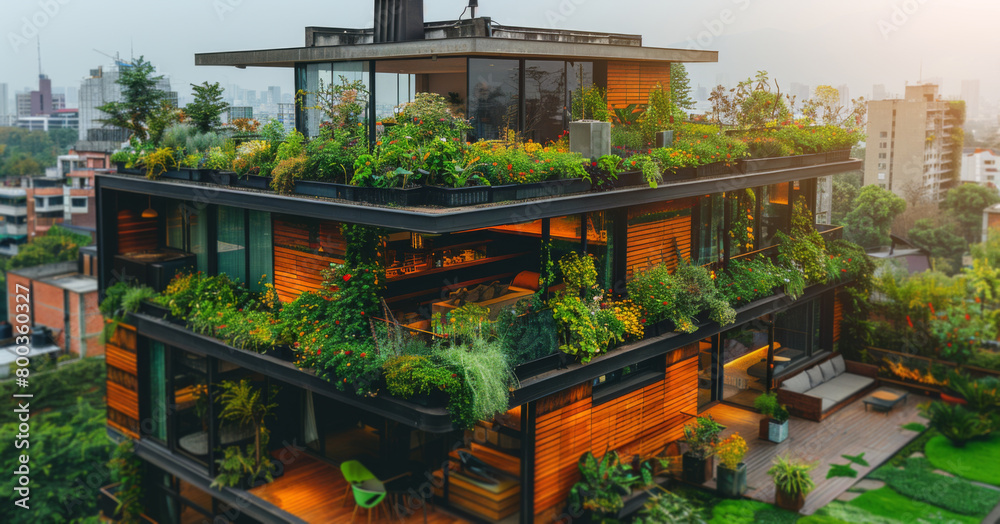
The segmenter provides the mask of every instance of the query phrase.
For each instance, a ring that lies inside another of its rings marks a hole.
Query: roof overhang
[[[434,57],[482,56],[578,60],[609,60],[663,62],[718,62],[718,51],[713,51],[580,43],[520,40],[478,37],[401,42],[238,51],[230,52],[200,53],[195,55],[195,66],[261,67],[292,67],[297,63],[421,58]]]

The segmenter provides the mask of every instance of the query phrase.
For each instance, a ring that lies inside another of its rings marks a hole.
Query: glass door
[[[723,333],[720,340],[719,357],[722,363],[721,390],[721,400],[752,408],[755,398],[767,390],[767,357],[773,341],[771,325],[764,316],[753,321]]]

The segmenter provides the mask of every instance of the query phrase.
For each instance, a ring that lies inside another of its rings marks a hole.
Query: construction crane
[[[121,67],[130,67],[130,64],[121,60],[120,58],[120,54],[116,52],[117,53],[113,56],[95,48],[92,50],[113,60],[116,66]]]

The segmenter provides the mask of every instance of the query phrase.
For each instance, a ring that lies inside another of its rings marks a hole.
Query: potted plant
[[[790,415],[787,409],[787,407],[778,403],[776,392],[772,391],[761,395],[756,398],[753,406],[765,416],[760,422],[759,438],[763,440],[768,440],[775,443],[783,442],[788,436],[788,420]]]
[[[609,451],[599,460],[589,451],[580,458],[578,465],[582,479],[570,489],[568,500],[568,510],[573,515],[580,515],[590,512],[591,521],[602,521],[600,515],[615,516],[624,506],[624,497],[630,494],[633,486],[639,479],[632,471],[632,467],[628,464],[622,463],[616,451]]]
[[[809,473],[816,467],[816,463],[807,463],[795,460],[787,456],[778,456],[768,472],[773,479],[776,487],[775,504],[781,508],[797,512],[803,507],[806,496],[816,487]]]
[[[702,484],[712,477],[713,465],[712,458],[715,452],[715,448],[720,440],[719,435],[724,427],[716,422],[709,416],[697,417],[695,425],[685,425],[683,429],[686,441],[690,449],[683,456],[682,463],[683,477],[685,481],[696,484]]]
[[[224,457],[217,460],[220,472],[212,482],[212,487],[240,486],[249,487],[273,481],[275,472],[280,470],[275,462],[266,456],[270,431],[266,428],[265,420],[278,405],[270,400],[277,394],[277,387],[272,387],[269,392],[254,388],[248,379],[243,379],[239,382],[225,381],[219,384],[221,392],[218,398],[223,406],[219,416],[221,420],[252,428],[254,441],[244,450],[238,446],[230,446],[224,449]]]
[[[748,450],[745,440],[738,433],[734,433],[716,446],[716,454],[719,458],[719,464],[716,471],[717,475],[717,490],[721,495],[731,497],[740,497],[747,489],[747,471],[746,464],[742,461]]]

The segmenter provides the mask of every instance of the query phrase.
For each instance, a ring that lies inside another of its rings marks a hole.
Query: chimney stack
[[[424,39],[424,21],[423,0],[375,0],[374,21],[374,43],[399,42],[419,40]]]

